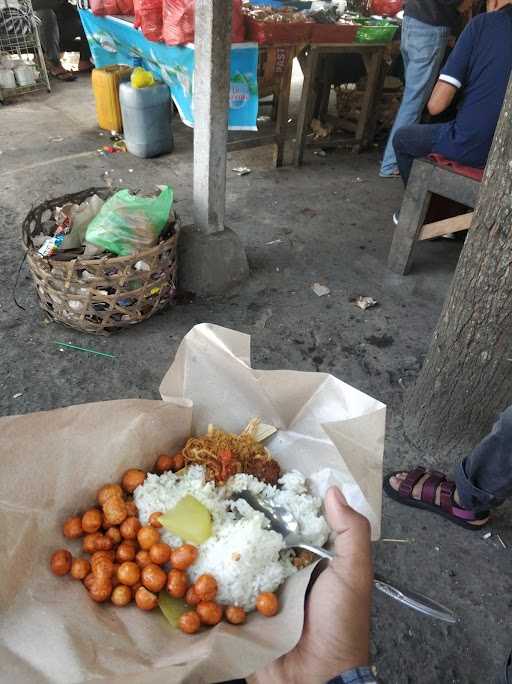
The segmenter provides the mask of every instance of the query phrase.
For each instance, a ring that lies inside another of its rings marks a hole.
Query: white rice
[[[198,499],[211,512],[213,523],[213,534],[199,549],[198,559],[188,572],[193,581],[203,573],[213,574],[219,585],[218,601],[222,604],[242,606],[247,612],[254,609],[257,596],[261,591],[275,591],[296,569],[291,562],[289,553],[282,553],[285,547],[282,535],[268,529],[268,522],[262,514],[254,510],[242,499],[236,500],[236,492],[247,489],[288,509],[299,523],[300,533],[310,543],[322,546],[328,538],[329,528],[320,512],[321,500],[308,494],[306,479],[297,470],[286,473],[280,480],[280,488],[268,485],[249,475],[236,475],[220,488],[204,481],[204,469],[200,466],[188,467],[185,475],[178,477],[171,471],[160,476],[149,474],[144,483],[135,490],[134,497],[142,524],[147,524],[151,514],[156,511],[166,512],[177,504],[181,498],[189,494]],[[162,529],[162,540],[173,546],[179,546],[184,541]]]

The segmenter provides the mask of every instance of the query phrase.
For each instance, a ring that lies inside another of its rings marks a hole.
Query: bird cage
[[[50,93],[50,84],[39,37],[37,26],[39,21],[32,8],[31,0],[0,0],[0,102],[4,102],[7,98],[40,89],[46,89]]]

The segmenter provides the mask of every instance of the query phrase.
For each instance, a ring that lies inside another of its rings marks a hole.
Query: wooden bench
[[[417,241],[427,240],[442,235],[468,229],[471,224],[473,212],[431,223],[424,223],[433,193],[471,208],[475,207],[484,170],[462,166],[433,154],[427,159],[415,159],[407,187],[404,193],[398,224],[395,229],[388,260],[388,266],[390,270],[401,275],[407,274],[410,270],[414,248]]]

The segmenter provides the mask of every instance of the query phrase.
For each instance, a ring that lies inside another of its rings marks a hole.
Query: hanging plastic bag
[[[109,15],[113,16],[118,15],[127,15],[129,16],[134,15],[134,7],[133,0],[89,0],[90,8],[94,15],[99,16],[104,16]]]
[[[127,189],[121,190],[107,200],[98,214],[87,227],[85,238],[86,242],[121,256],[130,255],[155,245],[160,234],[169,221],[173,202],[173,190],[168,186],[159,186],[160,192],[157,196],[151,197],[134,195]]]
[[[402,9],[404,4],[404,0],[372,0],[371,5],[371,13],[381,16],[395,16]]]
[[[157,42],[162,40],[163,15],[162,0],[134,0],[135,21],[134,26],[141,29],[144,36],[149,40]]]
[[[195,0],[163,0],[163,38],[167,45],[180,45],[194,42],[195,4]],[[242,13],[242,0],[233,0],[232,23],[232,42],[243,42],[245,38],[245,25]]]

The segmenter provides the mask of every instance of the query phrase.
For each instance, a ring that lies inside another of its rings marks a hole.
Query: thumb
[[[351,507],[348,504],[345,497],[338,487],[333,486],[328,489],[325,498],[325,507],[327,520],[332,530],[339,534],[343,534],[348,531],[355,531],[359,534],[365,536],[369,536],[369,524],[367,519],[358,513]]]

